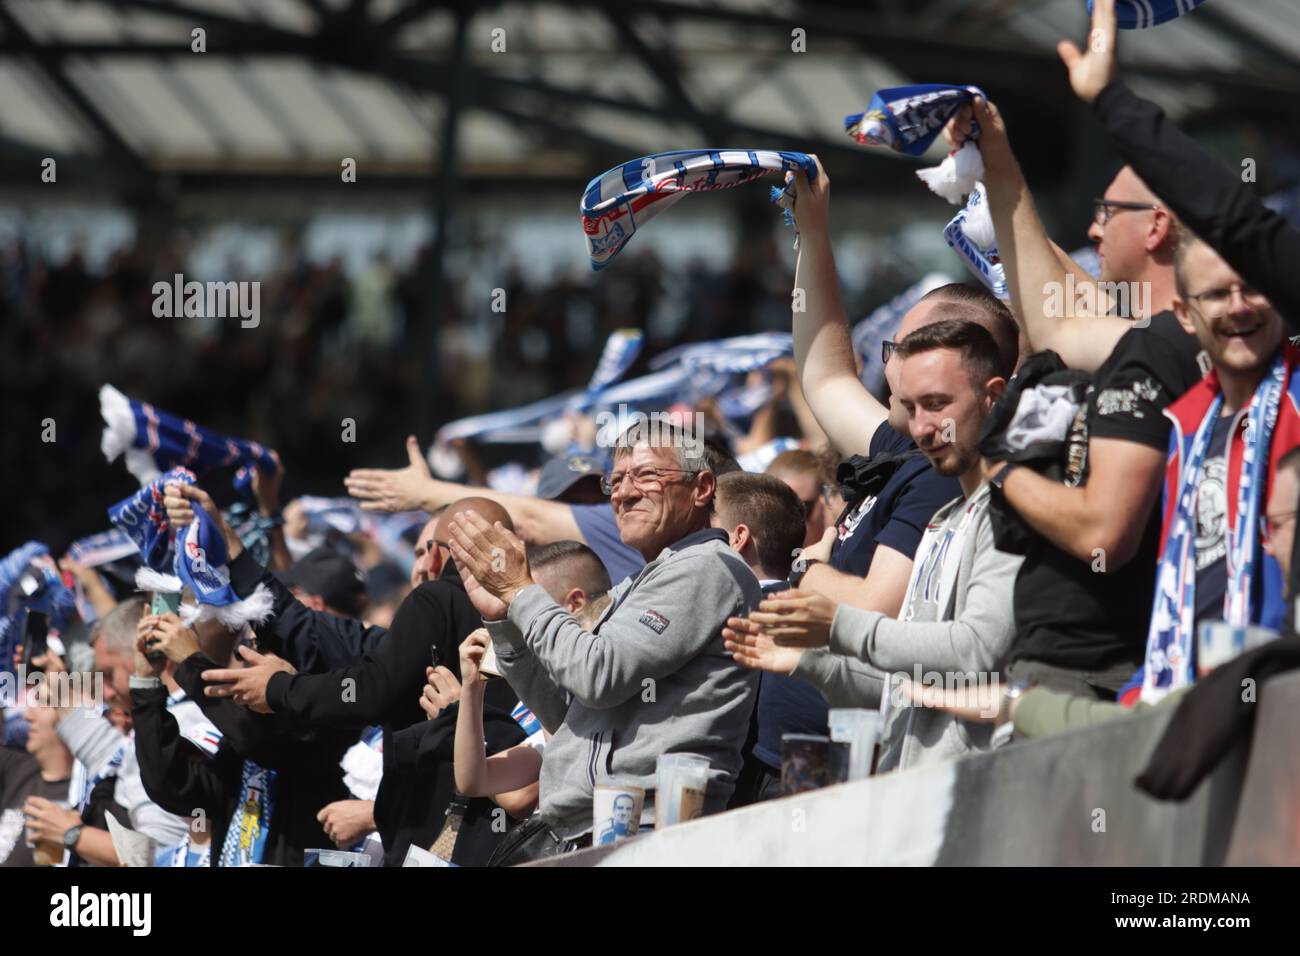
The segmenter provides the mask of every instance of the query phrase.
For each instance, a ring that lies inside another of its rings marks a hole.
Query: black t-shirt
[[[877,545],[882,544],[910,557],[914,554],[929,520],[940,507],[962,494],[960,485],[955,478],[943,476],[934,471],[922,454],[902,464],[875,497],[868,497],[846,511],[837,524],[837,539],[833,546],[829,564],[838,570],[860,576],[866,576]],[[901,454],[915,449],[914,442],[883,423],[872,436],[869,451],[870,457],[885,453]]]
[[[1227,461],[1225,451],[1233,422],[1243,420],[1236,415],[1221,416],[1215,423],[1210,445],[1203,463],[1200,481],[1197,491],[1197,531],[1195,541],[1196,573],[1196,620],[1223,620],[1226,591],[1226,557],[1228,542]]]
[[[9,747],[0,747],[0,867],[33,867],[32,849],[26,846],[25,821],[21,809],[29,796],[39,796],[54,801],[68,801],[69,780],[47,781],[42,778],[39,765],[35,757],[25,751]]]
[[[877,494],[846,510],[837,524],[838,535],[828,563],[838,571],[865,577],[878,545],[887,546],[912,558],[929,521],[938,509],[963,493],[958,481],[935,472],[925,457],[919,455],[903,463]],[[758,737],[753,753],[772,769],[781,767],[781,736],[786,733],[827,734],[828,705],[818,689],[793,676],[766,673],[761,681],[758,706]],[[871,437],[870,456],[886,453],[901,454],[916,448],[911,440],[883,423]]]
[[[1014,586],[1017,635],[1007,661],[1029,660],[1077,670],[1100,670],[1126,662],[1139,665],[1145,646],[1154,587],[1162,509],[1152,507],[1137,554],[1122,569],[1108,568],[1109,573],[1094,572],[1092,561],[1079,560],[1037,535],[1031,544]],[[1095,375],[1086,415],[1087,436],[1129,441],[1167,452],[1171,425],[1162,412],[1204,375],[1197,340],[1180,326],[1172,311],[1155,314],[1147,327],[1136,327],[1125,334]]]

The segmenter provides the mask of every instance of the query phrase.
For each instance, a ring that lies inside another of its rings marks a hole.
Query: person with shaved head
[[[507,528],[514,527],[509,514],[495,501],[474,497],[454,502],[424,527],[418,544],[414,588],[399,607],[387,632],[303,606],[289,589],[253,561],[204,491],[193,485],[169,487],[166,502],[169,519],[176,528],[193,520],[188,501],[195,500],[218,522],[230,553],[231,586],[243,597],[261,581],[273,590],[276,614],[256,630],[263,651],[285,652],[285,658],[268,653],[251,666],[210,670],[203,673],[207,696],[228,697],[258,713],[286,714],[305,727],[383,728],[385,754],[393,753],[393,735],[427,720],[419,704],[430,668],[459,682],[459,645],[481,622],[448,551],[449,523],[470,509]],[[428,803],[414,808],[382,782],[374,813],[391,863],[399,863],[408,843],[423,840],[426,847],[437,834]],[[314,646],[317,664],[326,656],[319,653],[325,635],[332,635],[329,659],[340,663],[318,673],[305,673],[295,666]],[[504,682],[494,682],[485,695],[487,704],[509,715],[518,698]],[[350,659],[345,656],[348,646],[359,649]],[[446,807],[449,791],[442,799],[438,814]]]

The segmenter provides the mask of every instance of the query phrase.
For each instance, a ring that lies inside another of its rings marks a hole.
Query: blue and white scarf
[[[189,854],[191,847],[189,834],[176,846],[163,849],[158,853],[155,864],[157,867],[182,868],[190,867],[197,868],[209,867],[211,854],[211,842],[205,844],[193,863],[189,863]]]
[[[110,530],[78,539],[69,546],[68,554],[79,565],[86,568],[94,568],[137,553],[136,543],[126,532],[118,527]]]
[[[1117,26],[1121,29],[1144,29],[1159,25],[1189,13],[1202,4],[1205,0],[1117,0],[1116,5]],[[1093,6],[1092,0],[1088,0],[1087,5],[1088,13],[1092,14]]]
[[[777,457],[787,451],[798,449],[800,445],[800,439],[791,437],[780,437],[770,441],[753,451],[743,455],[737,456],[737,462],[743,471],[754,473],[764,473]]]
[[[817,174],[814,160],[806,153],[747,149],[716,149],[708,150],[680,150],[649,155],[618,165],[588,182],[579,206],[593,271],[603,269],[618,255],[637,229],[690,193],[730,188],[753,181],[769,173],[803,169],[811,182]],[[788,186],[774,193],[773,199],[789,212],[791,194]]]
[[[269,588],[260,583],[248,598],[240,598],[231,585],[227,566],[229,559],[225,541],[216,523],[199,503],[191,501],[194,520],[179,531],[176,537],[174,569],[176,578],[196,596],[197,605],[182,605],[180,615],[182,622],[188,626],[199,621],[217,619],[230,630],[237,630],[246,624],[260,624],[270,616],[273,610],[273,597]]]
[[[983,183],[976,183],[974,190],[969,194],[966,204],[944,228],[943,235],[948,244],[963,260],[972,273],[997,297],[1005,301],[1010,298]]]
[[[862,145],[886,147],[909,156],[919,157],[929,149],[952,116],[977,95],[985,96],[978,87],[941,84],[918,84],[877,91],[866,111],[845,116],[845,132]],[[919,170],[917,175],[937,194],[957,205],[983,175],[982,157],[973,142],[968,140],[960,149],[950,154],[938,168]],[[978,138],[978,128],[972,130],[971,140]]]
[[[143,590],[176,593],[188,587],[197,599],[198,605],[183,604],[179,616],[186,626],[209,619],[219,620],[229,629],[237,629],[246,624],[264,622],[273,610],[273,596],[265,585],[259,584],[248,598],[240,599],[230,585],[227,547],[215,522],[197,502],[190,501],[195,520],[173,537],[163,502],[165,485],[173,483],[194,484],[195,476],[187,468],[173,468],[109,509],[109,520],[135,541],[146,565],[136,573],[136,585]]]
[[[48,614],[50,629],[60,632],[65,630],[76,609],[74,593],[64,584],[61,575],[48,560],[49,548],[40,542],[29,541],[0,560],[0,604],[0,673],[14,674],[12,662],[15,648],[21,639],[20,622],[28,610]],[[17,586],[22,575],[34,561],[43,579],[44,588],[34,597],[23,594]]]
[[[1156,587],[1146,652],[1141,700],[1154,704],[1172,690],[1192,684],[1195,679],[1193,652],[1195,638],[1197,501],[1204,463],[1224,401],[1220,390],[1199,425],[1179,474],[1178,495],[1167,539],[1157,569]],[[1259,385],[1248,408],[1241,475],[1238,482],[1235,520],[1229,531],[1225,561],[1227,581],[1224,620],[1232,626],[1247,626],[1252,618],[1251,598],[1259,552],[1258,517],[1266,483],[1271,444],[1286,380],[1286,361],[1280,353],[1266,378]],[[1230,437],[1224,453],[1230,459],[1233,445]]]
[[[247,759],[242,766],[240,790],[237,805],[225,835],[218,863],[220,867],[238,867],[263,862],[266,846],[270,821],[274,810],[278,772],[263,768]]]
[[[266,472],[274,472],[277,466],[270,450],[256,442],[228,437],[129,397],[109,385],[104,385],[99,392],[101,411],[105,424],[100,447],[109,463],[124,453],[127,469],[144,486],[160,473],[179,465],[189,467],[199,474],[223,466],[241,466],[235,477],[235,489],[245,495],[251,491],[252,465]]]
[[[131,540],[142,557],[147,568],[159,574],[173,573],[174,559],[173,543],[164,503],[164,486],[169,483],[192,484],[196,480],[193,472],[183,467],[176,467],[146,483],[140,490],[108,508],[108,517],[111,524]],[[159,587],[152,590],[180,591],[179,584],[175,588]]]

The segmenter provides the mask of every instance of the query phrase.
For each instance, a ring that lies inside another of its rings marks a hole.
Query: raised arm
[[[509,513],[520,536],[531,544],[545,544],[561,540],[585,540],[568,504],[535,497],[503,493],[491,489],[438,480],[433,477],[413,435],[407,438],[408,466],[400,469],[354,469],[344,481],[349,495],[361,500],[364,510],[393,512],[407,510],[433,511],[469,496],[483,497],[498,502]]]
[[[1057,302],[1064,302],[1067,272],[1074,275],[1074,289],[1094,281],[1050,240],[1040,219],[1028,186],[1011,149],[1004,124],[995,106],[977,97],[970,110],[982,129],[979,144],[985,167],[985,187],[1014,314],[1035,352],[1049,349],[1058,353],[1068,366],[1094,372],[1108,357],[1121,336],[1133,326],[1128,320],[1105,316],[1051,315],[1048,305],[1054,289]],[[950,136],[960,138],[965,115],[950,128]],[[1093,298],[1101,305],[1109,300],[1104,295]]]
[[[1065,40],[1057,47],[1067,68],[1072,88],[1081,99],[1092,104],[1116,150],[1183,223],[1215,249],[1235,270],[1265,293],[1284,316],[1300,316],[1300,271],[1294,267],[1300,259],[1300,233],[1282,216],[1267,208],[1245,181],[1241,171],[1223,167],[1197,142],[1168,121],[1160,108],[1134,94],[1117,78],[1117,27],[1113,0],[1096,0],[1087,53]]]
[[[847,317],[841,295],[828,228],[829,179],[819,161],[816,182],[810,185],[802,171],[794,173],[796,186],[795,217],[801,238],[792,303],[792,324],[796,364],[803,395],[822,430],[841,455],[868,454],[872,435],[888,417],[888,408],[872,396],[859,380]]]

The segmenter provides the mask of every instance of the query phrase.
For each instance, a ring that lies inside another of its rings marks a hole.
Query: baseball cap
[[[605,473],[601,461],[593,456],[575,455],[552,459],[544,466],[538,480],[537,489],[537,496],[544,499],[557,500],[581,480],[593,478],[598,479]]]
[[[365,580],[351,559],[339,552],[327,547],[319,547],[306,554],[287,571],[281,573],[277,576],[287,587],[300,589],[308,594],[321,597],[328,606],[349,613],[358,613],[362,607],[366,594]]]

